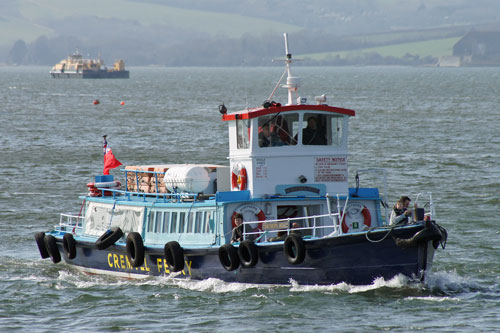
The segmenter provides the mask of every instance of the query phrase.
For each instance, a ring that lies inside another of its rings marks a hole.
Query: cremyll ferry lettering
[[[171,273],[169,269],[168,268],[168,263],[167,265],[166,259],[158,258],[157,257],[157,262],[158,272],[162,273],[162,268],[164,273],[169,274]],[[187,271],[188,271],[187,275],[191,276],[191,271],[192,261],[185,260],[185,266],[187,267]],[[181,271],[183,275],[186,275],[186,271],[185,269]]]
[[[127,269],[134,269],[131,264],[127,256],[128,255],[122,254],[118,255],[118,254],[109,253],[108,256],[108,264],[110,268]],[[145,260],[143,265],[139,267],[135,267],[135,270],[147,271],[149,273],[150,269],[147,265],[147,261]]]

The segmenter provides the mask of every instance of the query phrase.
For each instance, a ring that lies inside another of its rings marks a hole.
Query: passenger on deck
[[[281,146],[283,143],[280,139],[278,135],[270,130],[270,128],[269,123],[265,123],[265,124],[261,126],[262,131],[259,135],[259,147]]]
[[[251,233],[253,231],[252,227],[248,224],[243,224],[243,215],[239,213],[235,216],[234,220],[236,227],[233,228],[232,232],[231,243],[240,242],[244,240],[243,230],[245,230],[245,233]],[[246,234],[246,239],[250,239],[251,240],[255,239],[255,235],[250,235]]]
[[[307,123],[307,127],[303,129],[303,133],[302,140],[303,145],[326,145],[326,140],[321,134],[317,127],[317,123],[316,118],[312,117],[308,117]]]
[[[406,224],[410,222],[413,212],[411,209],[408,209],[411,199],[407,196],[402,196],[398,201],[393,208],[390,219],[390,225]],[[415,203],[414,208],[418,208]]]

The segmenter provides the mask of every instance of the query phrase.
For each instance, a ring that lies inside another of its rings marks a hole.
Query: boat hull
[[[420,242],[414,246],[402,248],[396,244],[394,238],[409,239],[423,228],[417,226],[393,230],[387,238],[388,229],[369,233],[370,242],[365,232],[332,238],[326,238],[304,241],[306,252],[304,262],[296,265],[289,264],[283,248],[283,242],[257,244],[258,262],[254,267],[248,268],[239,267],[232,271],[227,271],[222,265],[219,259],[219,248],[184,249],[185,268],[180,272],[173,273],[174,277],[198,279],[216,278],[229,282],[265,284],[289,284],[292,279],[302,285],[326,285],[344,282],[356,285],[370,284],[377,278],[389,279],[399,274],[420,281],[424,279],[426,271],[430,269],[434,253],[434,246],[431,240]],[[125,245],[118,243],[104,250],[97,250],[94,242],[76,241],[76,258],[68,259],[64,254],[61,237],[57,236],[57,245],[63,259],[68,263],[87,273],[106,274],[134,278],[146,277],[151,275],[160,276],[172,274],[166,262],[162,247],[145,247],[145,261],[141,267],[132,267],[128,259]]]
[[[53,78],[72,78],[95,79],[129,79],[129,71],[116,71],[100,70],[96,71],[92,70],[86,70],[78,72],[49,72]]]

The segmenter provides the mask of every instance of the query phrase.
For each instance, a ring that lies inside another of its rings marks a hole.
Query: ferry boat
[[[434,204],[430,193],[425,194],[426,202],[410,222],[390,226],[387,187],[365,187],[359,186],[374,172],[386,183],[386,173],[380,169],[358,170],[355,175],[356,187],[348,187],[348,119],[356,115],[354,110],[327,105],[325,95],[318,96],[312,105],[297,93],[301,81],[291,73],[292,58],[285,33],[286,56],[284,72],[270,97],[261,106],[230,113],[224,105],[219,106],[223,121],[228,124],[229,142],[229,165],[191,164],[139,165],[124,167],[124,186],[111,175],[99,175],[90,183],[88,195],[80,197],[82,201],[79,214],[61,214],[59,222],[51,231],[35,233],[35,239],[42,258],[50,258],[55,263],[63,261],[87,274],[108,274],[128,278],[143,278],[149,276],[198,279],[216,278],[224,281],[261,284],[288,284],[292,281],[306,285],[329,285],[343,282],[356,285],[370,284],[377,278],[390,279],[397,275],[407,276],[411,281],[423,281],[432,264],[435,251],[446,244],[447,231],[435,222]],[[285,106],[271,100],[286,73],[288,100]],[[235,227],[239,228],[241,238],[233,237]]]
[[[125,64],[123,60],[117,60],[114,64],[112,69],[108,69],[104,64],[104,62],[100,59],[86,59],[77,51],[61,61],[53,67],[49,73],[54,78],[78,78],[89,79],[112,78],[129,79],[129,71],[125,69]]]

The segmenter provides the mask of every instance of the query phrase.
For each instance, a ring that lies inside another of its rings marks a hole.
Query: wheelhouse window
[[[247,149],[249,148],[250,136],[250,121],[247,119],[238,119],[236,120],[237,136],[237,148],[240,149]]]
[[[298,113],[289,113],[283,115],[279,114],[268,116],[259,117],[258,140],[259,147],[271,147],[291,145],[296,145],[299,128],[299,117]]]
[[[302,135],[302,145],[325,145],[340,146],[342,138],[343,120],[343,116],[310,113],[305,113],[303,119],[302,128],[303,126]]]

